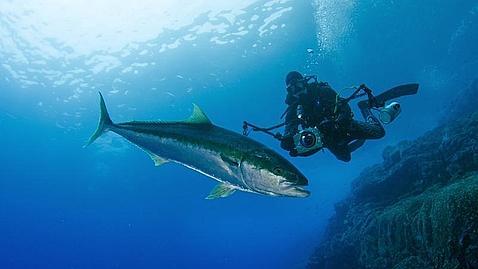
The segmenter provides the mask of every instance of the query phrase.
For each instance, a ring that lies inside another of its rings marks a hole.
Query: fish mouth
[[[310,191],[309,191],[304,188],[302,188],[308,184],[293,183],[288,181],[286,182],[281,183],[282,191],[283,196],[296,197],[304,198],[309,196],[310,195]]]
[[[303,177],[296,177],[298,178],[290,179],[283,179],[280,181],[280,185],[284,187],[299,186],[306,186],[308,185],[308,181],[307,178]]]
[[[303,198],[309,197],[310,193],[311,192],[303,188],[298,187],[294,187],[294,188],[291,193],[292,195],[292,197],[296,197]]]
[[[309,196],[311,192],[303,188],[299,187],[295,186],[297,187],[292,187],[287,190],[286,195],[292,197],[305,198]]]

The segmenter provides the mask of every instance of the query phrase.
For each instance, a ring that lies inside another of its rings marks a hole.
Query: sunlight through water
[[[150,59],[160,53],[177,48],[186,43],[192,43],[195,47],[199,37],[207,36],[210,43],[218,45],[230,44],[240,38],[252,33],[262,36],[279,27],[272,22],[291,9],[287,4],[291,0],[274,0],[260,3],[256,0],[212,1],[200,0],[152,1],[115,1],[111,0],[93,1],[80,0],[70,1],[53,0],[31,1],[17,1],[13,0],[0,2],[0,57],[2,61],[1,67],[9,73],[13,79],[20,83],[22,87],[34,86],[55,87],[69,83],[76,85],[82,85],[88,77],[115,69],[128,73],[155,63],[139,62],[126,66],[123,59],[133,54],[139,58],[146,58]],[[253,7],[254,16],[245,13]],[[83,79],[79,80],[77,74],[82,74]]]

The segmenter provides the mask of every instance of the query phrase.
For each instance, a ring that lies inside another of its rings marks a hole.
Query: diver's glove
[[[291,157],[296,157],[298,156],[303,157],[307,157],[312,155],[316,153],[322,149],[319,149],[321,148],[310,151],[308,151],[303,153],[299,153],[295,148],[288,152]]]
[[[360,88],[367,94],[368,98],[368,104],[369,108],[376,108],[383,107],[384,105],[384,104],[378,101],[376,97],[372,94],[372,90],[365,85],[366,84],[362,84],[358,87]]]
[[[286,135],[282,137],[280,146],[285,150],[290,151],[293,149],[294,149],[295,145],[294,143],[293,136],[291,135]]]
[[[300,155],[299,154],[297,150],[297,149],[294,148],[289,151],[289,155],[292,157],[296,157]]]

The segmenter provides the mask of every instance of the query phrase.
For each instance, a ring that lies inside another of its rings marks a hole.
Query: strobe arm
[[[278,132],[276,133],[271,132],[271,130],[277,129],[285,125],[285,123],[283,123],[269,127],[264,128],[262,127],[257,126],[246,121],[244,121],[243,124],[243,135],[248,136],[251,131],[260,132],[262,132],[273,137],[274,138],[280,141],[282,140],[282,134]]]

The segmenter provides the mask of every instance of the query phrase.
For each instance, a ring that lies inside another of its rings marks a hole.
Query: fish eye
[[[282,174],[283,170],[279,167],[275,167],[273,170],[274,173],[280,175]]]

